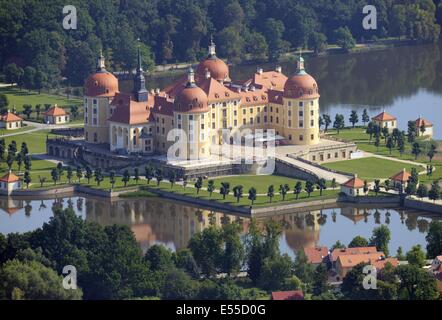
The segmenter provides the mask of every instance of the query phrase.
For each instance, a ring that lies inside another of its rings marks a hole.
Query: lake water
[[[155,198],[109,200],[85,197],[70,197],[55,199],[25,201],[0,198],[0,233],[23,232],[30,231],[40,227],[52,217],[54,208],[72,208],[79,215],[88,221],[94,221],[102,225],[122,224],[130,226],[137,240],[144,251],[154,244],[163,244],[173,250],[185,247],[192,235],[206,228],[212,220],[219,225],[229,221],[240,220],[244,232],[247,232],[250,219],[246,217],[199,209],[188,205]],[[293,213],[276,215],[271,218],[281,221],[284,231],[280,239],[281,251],[287,253],[293,257],[296,250],[306,246],[324,245],[329,247],[338,240],[345,244],[349,243],[353,237],[359,235],[369,238],[373,228],[385,223],[391,231],[390,253],[395,253],[398,247],[408,250],[415,244],[420,244],[425,248],[426,244],[425,237],[431,219],[441,219],[442,217],[420,212],[405,210],[380,208],[376,209],[358,208],[350,206],[318,210],[309,210]]]
[[[385,110],[396,116],[401,129],[406,130],[408,120],[416,120],[419,115],[431,121],[435,126],[435,139],[442,139],[442,44],[431,45],[407,46],[377,51],[371,51],[355,54],[342,54],[319,57],[306,57],[306,69],[317,80],[321,93],[320,103],[321,113],[329,113],[333,118],[336,113],[344,113],[347,126],[350,110],[358,110],[360,122],[363,109],[367,108],[371,117]],[[230,66],[230,75],[233,80],[247,80],[253,75],[259,65]],[[164,88],[182,74],[166,75],[147,77],[147,88]],[[294,74],[296,67],[295,61],[282,63],[283,72],[288,76]],[[260,64],[264,70],[273,70],[277,64]],[[131,85],[130,81],[121,84],[126,91]]]

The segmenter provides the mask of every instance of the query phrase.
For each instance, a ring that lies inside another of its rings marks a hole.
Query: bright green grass
[[[12,109],[15,105],[17,111],[21,112],[23,104],[31,104],[34,108],[36,104],[42,104],[42,110],[44,110],[44,104],[50,104],[52,105],[57,104],[60,106],[79,105],[83,104],[82,100],[76,98],[68,99],[65,97],[55,95],[43,94],[45,93],[38,94],[38,92],[33,91],[29,92],[25,90],[20,91],[18,88],[4,87],[0,89],[0,93],[6,94],[9,102],[9,108]]]
[[[297,179],[275,175],[239,175],[237,176],[232,176],[217,178],[213,178],[215,184],[215,188],[218,189],[220,188],[222,182],[229,182],[231,190],[232,188],[238,185],[242,185],[244,192],[248,192],[251,187],[255,187],[258,194],[267,193],[267,190],[270,185],[274,185],[275,192],[277,192],[281,184],[288,184],[291,190],[293,189],[296,183],[301,180]],[[205,180],[203,186],[203,187],[207,187],[208,180]],[[194,182],[188,182],[193,186]]]
[[[351,173],[356,173],[362,179],[372,180],[380,178],[382,179],[386,179],[398,172],[404,168],[410,172],[412,168],[416,166],[391,160],[382,159],[373,157],[366,158],[350,160],[347,160],[323,164],[324,167],[335,170]],[[425,170],[421,167],[417,167],[418,171]]]
[[[33,159],[31,157],[31,171],[41,171],[41,170],[45,171],[50,170],[56,166],[56,164],[49,161]],[[8,168],[4,160],[0,164],[0,172],[4,172],[8,171]],[[18,171],[18,166],[16,161],[15,160],[12,167],[12,171],[14,172]],[[20,169],[22,170],[20,171],[25,171],[25,167],[23,163]]]
[[[2,138],[2,135],[13,134],[27,131],[32,129],[36,127],[32,126],[24,126],[21,128],[12,130],[0,129],[0,138]]]
[[[16,140],[18,152],[20,150],[22,142],[26,142],[30,153],[46,153],[46,137],[53,138],[57,135],[50,134],[50,130],[38,130],[40,131],[35,131],[28,134],[26,133],[14,136],[4,137],[6,145]]]
[[[180,185],[174,185],[172,188],[170,183],[162,182],[158,188],[157,186],[155,182],[151,182],[150,187],[160,189],[165,191],[172,192],[194,198],[218,202],[236,206],[245,206],[249,207],[251,205],[251,201],[247,199],[248,194],[246,191],[237,203],[237,199],[233,195],[232,188],[224,200],[220,192],[214,192],[211,197],[208,191],[200,190],[198,194],[196,189],[192,187],[188,187],[184,188]],[[272,203],[267,196],[258,196],[254,203],[253,207],[259,207],[293,203],[300,202],[329,199],[337,197],[339,193],[339,187],[334,190],[330,189],[324,190],[321,197],[318,190],[314,191],[309,197],[307,193],[303,192],[299,195],[297,201],[292,191],[287,194],[284,201],[281,195],[275,195],[272,199]]]

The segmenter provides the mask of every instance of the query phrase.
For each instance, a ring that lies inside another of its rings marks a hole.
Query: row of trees
[[[373,3],[377,10],[377,29],[365,30],[362,25],[364,1],[339,1],[332,3],[326,0],[314,1],[303,0],[294,2],[289,0],[278,1],[270,0],[258,1],[252,0],[204,1],[200,0],[158,1],[137,0],[111,3],[107,0],[94,0],[87,3],[75,3],[80,23],[77,30],[64,31],[60,18],[64,4],[57,0],[50,7],[35,0],[17,3],[1,0],[0,14],[5,22],[0,28],[0,35],[3,41],[0,47],[0,64],[2,68],[15,61],[26,75],[23,84],[30,88],[55,87],[64,75],[72,85],[81,85],[86,76],[95,68],[97,53],[101,47],[114,70],[131,70],[136,64],[136,48],[140,37],[144,69],[150,69],[154,63],[173,63],[181,61],[195,61],[204,56],[211,36],[215,37],[220,55],[232,60],[251,59],[276,59],[291,48],[308,47],[318,53],[325,50],[328,43],[334,43],[349,51],[355,44],[355,39],[361,40],[389,37],[403,37],[423,41],[434,41],[439,38],[441,18],[440,1],[424,0],[417,3],[404,3],[398,0],[378,0]]]

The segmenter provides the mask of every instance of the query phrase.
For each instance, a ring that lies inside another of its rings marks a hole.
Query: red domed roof
[[[318,86],[315,79],[310,75],[306,73],[298,73],[287,80],[284,86],[284,98],[301,99],[308,99],[319,98],[319,91]]]
[[[85,95],[91,97],[111,97],[115,96],[115,93],[119,91],[119,87],[118,80],[113,74],[106,71],[99,71],[87,77],[85,84]]]
[[[200,113],[209,111],[208,104],[208,98],[206,94],[202,89],[195,85],[188,85],[179,93],[175,101],[175,111],[180,112]]]
[[[210,76],[216,80],[223,81],[229,78],[229,69],[227,65],[224,61],[216,57],[209,57],[199,63],[196,70],[197,80],[205,79],[207,69],[210,73]]]

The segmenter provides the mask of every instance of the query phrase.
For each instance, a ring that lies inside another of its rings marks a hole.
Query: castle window
[[[300,101],[299,103],[299,107],[303,107],[304,105],[303,101]]]
[[[234,110],[234,116],[237,116],[237,110]]]
[[[94,133],[94,142],[97,142],[98,140],[98,138],[97,133]]]
[[[291,107],[292,105],[291,101],[288,101],[288,106]]]
[[[226,117],[227,115],[227,110],[225,109],[222,110],[223,117]]]
[[[178,124],[178,129],[181,129],[181,124]]]
[[[311,116],[314,116],[314,110],[311,110],[310,113]]]
[[[215,108],[215,104],[212,104],[212,108]]]
[[[237,106],[237,101],[235,101],[233,102],[234,106]]]
[[[212,122],[212,129],[215,129],[216,125],[215,127],[215,122]]]
[[[249,111],[252,115],[253,111],[253,108],[248,109],[251,111]]]
[[[302,128],[304,127],[303,122],[301,119],[299,122],[299,127]]]
[[[223,107],[226,107],[226,102],[223,102]]]
[[[310,126],[313,127],[314,127],[314,120],[311,120],[310,122]]]
[[[273,123],[273,116],[270,116],[270,122]]]
[[[258,114],[259,113],[261,109],[260,108],[259,106],[257,109]]]
[[[288,116],[291,117],[291,110],[288,110]]]
[[[278,125],[279,121],[279,117],[276,117],[276,122]]]
[[[237,126],[237,120],[235,118],[234,122],[234,126]]]
[[[212,118],[215,118],[215,113],[212,113]]]
[[[311,140],[314,140],[314,134],[311,134]]]
[[[299,137],[299,141],[303,141],[303,135],[300,135]]]
[[[276,108],[276,113],[279,113],[279,108]]]
[[[271,105],[270,110],[270,112],[273,112],[273,107]]]
[[[247,114],[246,113],[246,109],[241,110],[243,111],[243,115]]]
[[[292,136],[293,135],[289,134],[289,140],[292,140]]]
[[[312,101],[314,100],[310,101],[310,106],[313,106],[314,105],[314,101]]]
[[[299,117],[303,117],[303,112],[301,109],[299,112]]]
[[[204,130],[204,124],[201,124],[201,129]]]
[[[189,120],[193,120],[193,115],[189,115]]]
[[[97,103],[97,99],[93,99],[93,104],[96,105]]]
[[[264,112],[267,112],[267,107],[265,105],[264,110]]]

